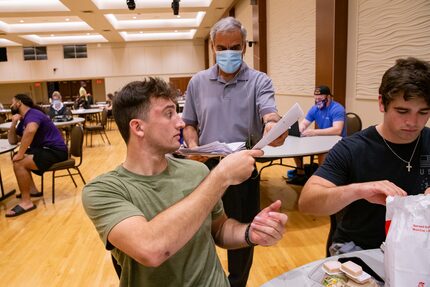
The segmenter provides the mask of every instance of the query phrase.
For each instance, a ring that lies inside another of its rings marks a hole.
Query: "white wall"
[[[54,81],[72,79],[85,79],[106,78],[106,92],[110,92],[121,88],[123,83],[136,79],[140,79],[144,76],[158,76],[168,79],[168,76],[191,75],[204,68],[204,42],[200,41],[175,41],[153,42],[140,42],[121,44],[91,44],[87,45],[88,58],[80,59],[63,59],[63,47],[59,45],[47,47],[48,60],[38,61],[24,61],[22,47],[8,47],[8,62],[0,62],[0,91],[2,91],[2,83],[32,82],[39,81]],[[104,95],[96,95],[95,97],[104,99]],[[119,76],[120,80],[116,80]]]
[[[300,104],[305,112],[310,108],[314,101],[313,94],[315,79],[315,46],[316,24],[316,0],[304,0],[300,1],[292,0],[285,0],[281,1],[267,1],[268,68],[268,74],[272,79],[275,87],[277,104],[279,112],[283,115],[296,101]]]
[[[349,2],[348,47],[346,101],[347,110],[356,112],[362,119],[364,127],[379,123],[382,119],[382,115],[379,111],[377,103],[378,90],[383,73],[394,64],[396,59],[412,56],[430,61],[430,0],[411,0],[407,1],[397,0],[358,0]]]
[[[250,5],[250,1],[248,0],[241,0],[236,4],[235,9],[235,18],[240,21],[247,31],[247,39],[245,40],[251,41],[253,40],[253,36],[252,13],[252,5]],[[244,61],[246,62],[249,67],[254,67],[253,58],[253,50],[252,46],[251,48],[247,46],[246,48],[246,52],[244,57]]]

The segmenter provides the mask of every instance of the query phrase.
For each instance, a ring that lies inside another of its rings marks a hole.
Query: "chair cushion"
[[[51,171],[63,169],[71,168],[75,167],[75,159],[71,158],[71,159],[53,164],[47,171]]]

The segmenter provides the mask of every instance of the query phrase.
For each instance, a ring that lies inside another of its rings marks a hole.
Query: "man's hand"
[[[24,159],[25,156],[18,153],[14,155],[12,160],[13,162],[20,161],[20,160]]]
[[[213,171],[224,177],[225,181],[228,185],[235,185],[239,184],[244,181],[250,177],[254,169],[255,160],[254,157],[258,157],[264,155],[263,151],[259,150],[245,150],[228,155],[222,160],[220,162]]]
[[[286,138],[288,135],[288,131],[287,131],[284,133],[276,139],[269,144],[269,145],[274,147],[281,146],[284,142]],[[264,130],[264,135],[266,135],[272,128],[276,123],[276,122],[271,121],[266,124]]]
[[[301,136],[307,137],[312,136],[316,136],[317,134],[316,130],[315,129],[307,128],[309,129],[305,129],[302,133],[301,131]]]
[[[425,194],[426,195],[430,195],[430,187],[428,187],[425,191],[424,195]]]
[[[385,205],[387,195],[388,196],[407,196],[407,193],[402,189],[391,182],[387,180],[383,180],[381,181],[367,182],[363,183],[359,183],[357,187],[361,194],[362,198],[372,203],[378,204]]]
[[[251,224],[250,231],[250,239],[252,243],[264,246],[269,246],[273,245],[279,241],[282,237],[285,232],[285,226],[288,219],[287,215],[279,212],[281,206],[281,202],[282,201],[278,200],[269,206],[262,210],[254,219]]]
[[[14,116],[13,114],[11,121],[12,119],[12,123],[16,123],[15,124],[19,121],[21,120],[21,115],[19,114],[15,114]]]

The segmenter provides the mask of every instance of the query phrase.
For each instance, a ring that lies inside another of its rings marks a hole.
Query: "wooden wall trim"
[[[266,15],[267,11],[266,4],[266,0],[260,0],[252,2],[252,13],[253,35],[253,41],[256,43],[253,43],[253,55],[254,69],[258,70],[262,72],[267,73],[267,17]]]
[[[315,85],[319,85],[324,84],[330,86],[332,93],[335,97],[335,100],[345,106],[346,96],[346,72],[347,50],[347,35],[348,13],[348,0],[318,0],[316,3],[316,58]]]

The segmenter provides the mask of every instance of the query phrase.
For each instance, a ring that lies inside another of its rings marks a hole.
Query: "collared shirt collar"
[[[239,72],[236,76],[237,77],[233,78],[232,82],[242,81],[246,81],[249,77],[247,72],[246,74],[246,70],[248,70],[248,67],[246,63],[244,62],[243,61]],[[220,78],[219,79],[218,69],[218,65],[216,64],[209,68],[209,76],[210,80],[217,80],[224,83],[226,82]]]

